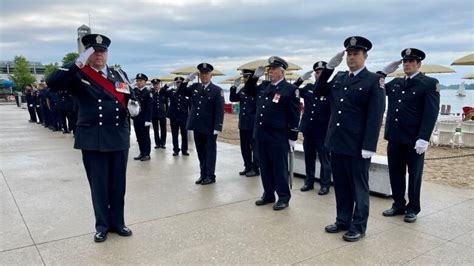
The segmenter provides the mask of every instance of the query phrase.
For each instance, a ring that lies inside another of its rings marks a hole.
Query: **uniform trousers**
[[[331,182],[331,175],[330,154],[329,150],[325,147],[324,142],[324,138],[315,138],[308,134],[304,134],[304,139],[303,144],[305,160],[305,167],[306,175],[305,184],[309,186],[313,186],[315,179],[316,157],[318,157],[320,164],[320,175],[319,173],[320,183],[321,187],[329,187]]]
[[[241,153],[244,161],[244,166],[247,171],[252,169],[258,172],[259,171],[258,146],[257,141],[253,139],[253,129],[239,129]]]
[[[291,197],[288,180],[288,157],[289,145],[287,141],[278,143],[274,142],[270,142],[258,141],[258,152],[260,163],[260,174],[264,191],[262,198],[266,201],[271,201],[275,199],[275,190],[278,196],[278,201],[288,203]]]
[[[153,119],[152,117],[152,122],[154,134],[155,145],[158,146],[165,146],[166,142],[167,129],[166,126],[166,118],[162,118],[154,117]]]
[[[180,148],[178,138],[180,132],[181,135],[181,150],[183,153],[187,152],[188,148],[188,133],[186,127],[186,121],[180,121],[172,119],[170,119],[170,125],[172,134],[173,150],[175,152],[179,152]]]
[[[201,177],[205,178],[216,179],[215,173],[216,157],[216,145],[217,135],[209,134],[204,134],[194,131],[194,139],[200,165],[200,171]]]
[[[150,130],[150,126],[146,126],[145,127],[144,122],[138,122],[134,121],[134,129],[136,134],[138,145],[139,145],[140,155],[144,156],[148,156],[150,155],[151,147],[151,143],[149,131]]]

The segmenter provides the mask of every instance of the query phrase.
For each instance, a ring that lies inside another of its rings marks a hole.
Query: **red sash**
[[[103,88],[114,96],[120,103],[126,109],[125,98],[124,94],[119,92],[115,90],[115,84],[111,81],[105,78],[100,74],[89,66],[87,64],[86,66],[82,68],[82,72],[83,72],[92,79],[96,82]]]

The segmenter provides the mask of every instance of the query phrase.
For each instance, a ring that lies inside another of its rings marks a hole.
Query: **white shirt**
[[[285,78],[281,78],[281,79],[274,83],[271,83],[271,84],[276,86]]]
[[[354,75],[354,77],[358,75],[365,67],[364,65],[363,67],[353,72],[349,72]]]

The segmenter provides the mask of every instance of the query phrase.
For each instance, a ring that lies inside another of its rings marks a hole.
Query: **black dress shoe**
[[[318,190],[318,195],[325,195],[329,193],[329,187],[321,187],[319,191]]]
[[[350,242],[354,242],[359,240],[364,237],[365,237],[365,233],[362,233],[350,231],[348,232],[347,232],[343,235],[343,239],[346,241]]]
[[[244,170],[239,172],[239,175],[247,175],[245,174],[251,170],[249,169],[244,169]]]
[[[166,146],[165,145],[161,145],[161,147],[159,148],[166,149]]]
[[[159,147],[159,145],[157,145],[153,148],[156,149],[160,148]]]
[[[187,156],[191,155],[187,152],[182,152],[182,155]]]
[[[116,233],[121,236],[131,236],[132,234],[132,230],[125,226],[122,227],[118,229],[113,228],[108,232]]]
[[[141,154],[136,157],[134,157],[134,160],[139,160],[144,156]]]
[[[246,177],[254,177],[259,175],[259,174],[258,172],[254,170],[250,170],[249,172],[245,173]]]
[[[141,159],[140,157],[140,161],[147,161],[151,159],[152,158],[148,155],[143,156]]]
[[[206,178],[202,180],[201,185],[206,185],[211,184],[216,182],[214,178]]]
[[[179,154],[179,152],[173,152],[172,156],[173,155],[174,156],[178,156]]]
[[[273,210],[278,211],[278,210],[282,210],[288,207],[289,205],[289,203],[285,202],[281,202],[280,201],[276,202],[273,206]]]
[[[195,182],[195,184],[201,184],[202,182],[205,178],[201,176],[201,177],[198,178]]]
[[[347,231],[348,229],[347,227],[336,223],[334,224],[332,224],[325,227],[325,231],[329,233],[336,233],[344,231]]]
[[[96,232],[94,236],[94,242],[104,242],[107,238],[107,232]]]
[[[387,210],[383,211],[383,216],[389,217],[394,216],[401,215],[405,214],[405,210],[402,208],[397,208],[393,207]]]
[[[274,203],[275,201],[275,199],[270,200],[262,199],[264,198],[259,198],[259,199],[255,201],[255,204],[258,206],[262,206],[267,204]]]
[[[417,215],[415,213],[409,212],[405,214],[404,221],[408,223],[414,223],[416,221],[417,217]]]
[[[314,185],[309,185],[305,184],[300,190],[304,192],[311,190],[315,189],[314,188]]]

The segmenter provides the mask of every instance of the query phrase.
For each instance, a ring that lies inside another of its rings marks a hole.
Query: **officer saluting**
[[[305,109],[300,124],[300,130],[303,134],[304,138],[303,144],[305,159],[305,163],[306,177],[304,185],[300,190],[304,192],[314,189],[316,155],[318,155],[320,166],[320,186],[319,195],[325,195],[329,193],[331,178],[330,153],[324,144],[328,127],[330,116],[330,106],[328,98],[321,93],[316,85],[311,84],[307,84],[304,88],[300,89],[300,97],[304,99]],[[299,87],[304,80],[308,79],[314,70],[314,77],[317,82],[323,70],[327,63],[323,61],[319,61],[313,64],[313,71],[306,73],[293,84]],[[330,76],[332,71],[325,72]]]
[[[291,197],[288,181],[288,152],[290,147],[293,148],[297,140],[298,128],[300,113],[299,107],[300,103],[298,92],[296,87],[285,80],[284,77],[288,64],[283,58],[273,56],[268,59],[268,72],[270,77],[270,81],[263,81],[261,85],[256,85],[259,77],[263,75],[264,71],[264,67],[258,67],[253,76],[246,83],[244,90],[257,98],[257,107],[254,132],[254,137],[258,143],[258,152],[260,163],[261,176],[264,192],[261,198],[254,203],[259,206],[275,202],[275,191],[278,196],[278,200],[273,206],[273,210],[282,210],[289,206],[289,201]]]
[[[196,184],[206,185],[215,183],[216,145],[217,136],[222,130],[224,115],[224,97],[223,90],[211,82],[213,66],[207,63],[202,63],[197,66],[198,72],[191,73],[181,85],[178,89],[178,93],[191,97],[191,110],[187,122],[187,130],[194,130],[194,139],[200,164],[200,177],[196,180]],[[193,84],[187,88],[188,82],[194,79],[199,74],[201,82]]]
[[[240,175],[244,175],[248,177],[259,176],[259,165],[257,143],[253,137],[253,131],[255,122],[256,104],[256,99],[254,95],[250,95],[242,89],[237,93],[237,88],[239,87],[241,78],[239,77],[230,89],[230,93],[229,100],[232,102],[240,102],[239,122],[238,124],[240,136],[240,142],[241,152],[244,162],[244,170],[238,173]],[[245,83],[254,73],[253,70],[244,69],[242,72]]]
[[[164,92],[161,88],[161,79],[152,79],[151,82],[153,86],[152,95],[153,103],[152,122],[154,133],[155,149],[160,148],[165,149],[167,131],[166,124],[166,117],[168,109],[168,100]]]
[[[153,106],[153,98],[151,93],[145,86],[148,79],[146,75],[142,73],[138,73],[136,76],[136,87],[134,88],[134,92],[140,104],[141,110],[140,114],[133,118],[133,123],[139,147],[140,153],[137,157],[134,157],[134,160],[146,161],[150,160],[151,142],[149,132],[150,127],[152,119]]]
[[[419,72],[421,62],[425,57],[425,53],[419,49],[407,48],[401,52],[405,77],[394,79],[385,85],[388,98],[388,108],[385,129],[385,138],[388,142],[387,149],[389,172],[393,198],[394,202],[391,208],[383,212],[383,216],[405,215],[404,221],[411,223],[416,221],[417,215],[420,211],[420,194],[424,161],[424,154],[428,147],[428,143],[436,122],[439,110],[440,96],[439,92],[440,88],[438,80],[427,76]],[[391,73],[397,69],[402,60],[398,60],[385,67],[382,71],[385,75]],[[406,172],[407,167],[409,175],[408,197],[409,203],[405,204]]]
[[[340,64],[343,58],[344,51],[339,53],[328,62],[317,82],[317,86],[321,87],[323,94],[327,93],[331,104],[331,116],[326,141],[326,145],[331,153],[331,166],[333,174],[334,186],[336,195],[337,213],[336,223],[325,227],[327,233],[335,233],[348,230],[342,237],[347,241],[356,241],[365,236],[369,212],[369,188],[368,183],[371,158],[375,153],[385,106],[385,92],[383,86],[383,79],[377,74],[368,71],[364,65],[372,45],[370,41],[360,36],[348,37],[344,42],[347,54],[346,61],[350,71],[338,72],[330,83],[326,82],[329,77],[326,73]]]
[[[67,90],[74,94],[77,98],[79,109],[74,148],[82,150],[83,162],[91,189],[92,199],[96,220],[94,241],[101,242],[106,241],[108,232],[115,232],[122,236],[130,236],[133,232],[125,226],[124,217],[124,201],[126,178],[126,173],[130,136],[128,118],[129,112],[136,115],[137,107],[130,99],[130,89],[126,84],[126,74],[119,69],[113,69],[107,66],[108,48],[111,42],[106,36],[98,34],[91,34],[84,36],[81,40],[86,49],[78,58],[76,62],[62,67],[50,75],[47,82],[52,91]]]

